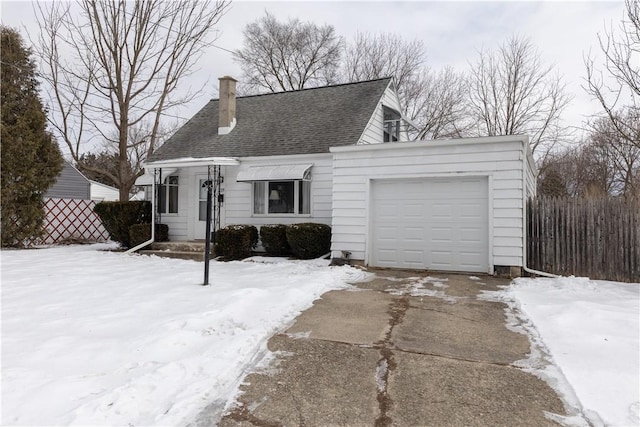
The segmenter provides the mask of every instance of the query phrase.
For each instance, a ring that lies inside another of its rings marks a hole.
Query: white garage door
[[[474,272],[488,272],[488,178],[480,177],[463,178],[438,179],[390,180],[373,181],[372,192],[372,248],[371,265],[381,267]]]

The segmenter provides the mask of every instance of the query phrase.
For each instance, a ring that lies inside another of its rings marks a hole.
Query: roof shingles
[[[189,157],[194,158],[219,157],[243,157],[317,153],[329,153],[329,147],[351,145],[357,143],[390,81],[389,78],[295,91],[236,98],[237,126],[227,135],[218,135],[218,100],[211,100],[150,157],[148,161],[158,161]]]

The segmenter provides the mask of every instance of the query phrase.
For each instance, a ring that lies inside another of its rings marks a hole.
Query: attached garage
[[[457,178],[396,179],[390,180],[373,180],[372,186],[371,250],[372,254],[370,265],[380,267],[458,271],[489,271],[488,248],[488,198],[487,177]]]
[[[423,141],[333,148],[332,244],[332,258],[343,258],[348,251],[351,259],[361,261],[368,266],[425,270],[493,273],[497,266],[523,267],[525,256],[524,212],[527,198],[535,194],[535,169],[527,138],[522,136],[497,137]]]

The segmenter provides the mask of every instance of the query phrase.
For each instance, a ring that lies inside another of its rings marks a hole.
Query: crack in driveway
[[[390,306],[388,312],[390,316],[389,323],[389,328],[385,335],[384,339],[374,344],[379,350],[381,357],[377,364],[376,373],[376,381],[378,388],[377,398],[380,412],[374,423],[376,427],[386,427],[391,425],[392,421],[388,414],[393,405],[393,401],[388,393],[388,387],[389,377],[392,371],[397,367],[392,350],[393,345],[391,338],[393,330],[397,325],[401,323],[409,307],[409,297],[405,295],[394,301]]]

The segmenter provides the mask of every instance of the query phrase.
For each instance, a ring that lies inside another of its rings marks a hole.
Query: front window
[[[310,214],[310,181],[295,180],[291,181],[257,181],[253,182],[253,214],[280,214],[303,215]]]
[[[170,176],[166,179],[166,183],[158,186],[158,213],[178,213],[178,176]]]
[[[384,112],[383,133],[383,142],[395,142],[399,140],[400,135],[401,121],[401,117],[400,113],[394,110],[387,107],[383,107]]]

